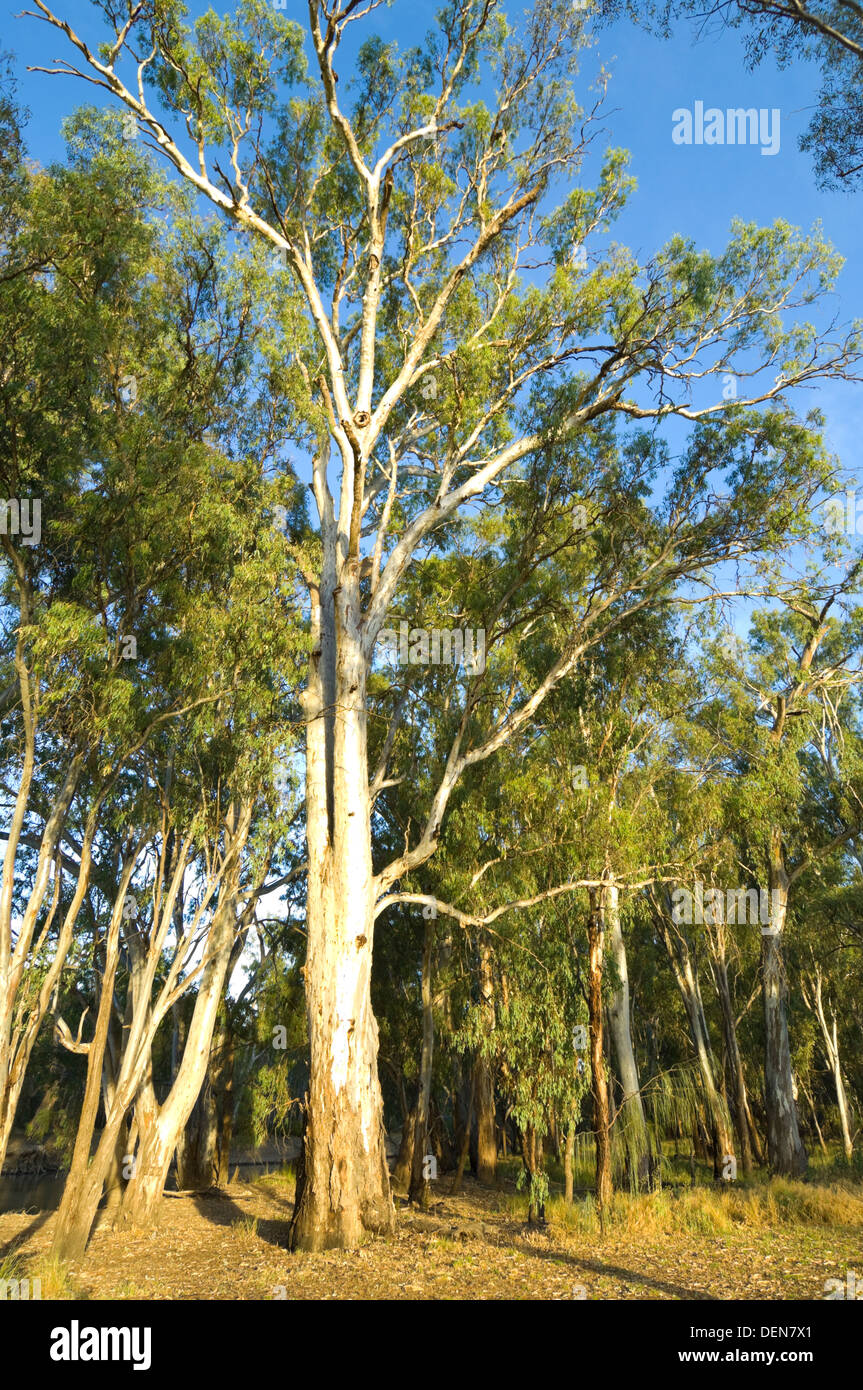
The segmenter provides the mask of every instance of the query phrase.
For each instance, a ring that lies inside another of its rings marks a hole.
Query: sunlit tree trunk
[[[765,1024],[765,1099],[769,1163],[772,1172],[788,1177],[802,1177],[806,1172],[807,1158],[800,1131],[793,1081],[787,1020],[787,983],[781,938],[787,918],[788,883],[780,830],[775,827],[771,830],[769,867],[772,910],[769,932],[762,934],[761,968]]]
[[[497,1147],[495,1121],[494,1071],[491,1055],[484,1049],[477,1056],[476,1071],[477,1159],[477,1177],[480,1182],[491,1185],[496,1182]],[[486,939],[481,939],[479,947],[479,981],[481,1024],[484,1032],[491,1034],[495,1028],[494,986],[490,945]]]
[[[178,1071],[168,1096],[140,1131],[133,1178],[127,1183],[118,1219],[122,1225],[149,1226],[156,1220],[171,1161],[202,1088],[207,1072],[217,1014],[222,1001],[237,928],[234,894],[237,880],[226,886],[226,897],[217,909],[206,945],[206,957]]]
[[[667,911],[657,913],[656,920],[685,1007],[693,1046],[699,1070],[709,1121],[714,1177],[718,1182],[726,1170],[726,1161],[734,1156],[734,1147],[726,1110],[717,1081],[717,1070],[706,1020],[693,950],[687,937],[679,924],[671,925],[670,896],[666,900]]]
[[[427,1208],[429,1201],[429,1185],[425,1161],[428,1148],[427,1138],[431,1089],[434,1035],[434,1026],[432,1000],[432,962],[434,939],[434,920],[428,920],[425,926],[421,981],[422,1021],[423,1025],[418,1097],[416,1110],[409,1196],[411,1202],[417,1202]]]
[[[832,1029],[828,1024],[823,1002],[823,981],[820,969],[816,969],[814,980],[805,994],[806,1001],[817,1017],[828,1063],[832,1072],[837,1101],[845,1158],[850,1163],[853,1152],[853,1142],[851,1134],[849,1109],[840,1060],[837,1018],[834,1010],[832,1017]]]
[[[617,982],[608,1007],[609,1027],[619,1079],[624,1093],[620,1121],[625,1128],[627,1152],[635,1163],[638,1184],[648,1182],[650,1171],[650,1146],[641,1093],[639,1075],[632,1041],[629,980],[626,953],[620,917],[619,891],[617,883],[611,880],[606,887],[605,909],[609,954],[616,968]]]
[[[602,988],[604,945],[604,917],[601,890],[594,888],[590,890],[590,911],[588,923],[588,992],[589,1042],[591,1069],[591,1088],[593,1103],[593,1126],[595,1139],[596,1163],[595,1198],[601,1224],[612,1197],[612,1183],[610,1133],[610,1110],[604,1051]]]
[[[575,1144],[575,1119],[570,1119],[567,1129],[564,1156],[564,1199],[567,1204],[572,1204],[574,1191],[574,1177],[573,1173]]]
[[[308,880],[305,977],[310,1056],[310,1075],[302,1158],[298,1171],[296,1204],[291,1233],[292,1248],[310,1250],[355,1246],[369,1233],[390,1232],[394,1219],[385,1147],[382,1097],[377,1068],[378,1032],[370,995],[374,908],[366,718],[366,666],[359,627],[358,564],[352,577],[334,585],[334,548],[324,547],[331,560],[319,593],[313,596],[313,648],[305,699]]]
[[[717,924],[714,940],[713,971],[721,1009],[726,1056],[732,1083],[732,1112],[744,1174],[751,1174],[753,1167],[753,1157],[750,1136],[753,1125],[749,1105],[742,1059],[739,1048],[726,964],[724,924]]]
[[[128,1103],[128,1097],[124,1098],[122,1079],[119,1075],[113,1087],[112,1102],[94,1159],[90,1162],[90,1150],[99,1107],[104,1059],[114,1003],[113,993],[119,954],[119,945],[124,897],[134,868],[134,855],[130,855],[124,867],[118,895],[114,905],[107,938],[100,1000],[93,1036],[87,1048],[87,1073],[74,1150],[56,1221],[51,1254],[61,1260],[78,1260],[83,1256],[106,1178],[115,1154]]]

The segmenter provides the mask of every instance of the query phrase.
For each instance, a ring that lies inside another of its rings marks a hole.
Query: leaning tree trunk
[[[602,985],[604,942],[604,914],[600,890],[591,889],[588,928],[588,1003],[591,1080],[596,1157],[595,1199],[601,1227],[612,1195],[609,1097],[604,1055]]]
[[[56,1220],[51,1255],[61,1260],[79,1260],[84,1254],[105,1182],[115,1156],[131,1096],[124,1090],[119,1070],[113,1085],[105,1123],[95,1155],[90,1161],[90,1152],[99,1106],[104,1064],[114,1006],[114,986],[118,963],[123,904],[134,867],[135,856],[131,853],[124,864],[107,936],[100,998],[93,1038],[87,1046],[87,1070],[84,1094],[73,1153]]]
[[[134,1176],[127,1185],[118,1217],[119,1224],[146,1228],[156,1220],[171,1161],[199,1095],[207,1072],[216,1017],[222,998],[237,929],[234,896],[236,889],[234,884],[218,907],[206,945],[207,959],[201,979],[179,1069],[168,1096],[140,1136],[135,1158]]]
[[[621,926],[618,884],[613,879],[607,884],[605,913],[610,954],[616,968],[617,982],[608,1007],[609,1029],[623,1094],[621,1119],[624,1129],[627,1153],[634,1162],[634,1171],[639,1185],[647,1183],[650,1173],[650,1147],[631,1032],[629,979],[625,945]]]
[[[328,533],[324,548],[327,564],[319,593],[313,591],[312,648],[309,683],[303,697],[306,723],[306,790],[308,877],[305,978],[310,1057],[310,1078],[291,1238],[292,1248],[317,1251],[333,1247],[355,1247],[367,1234],[391,1232],[394,1224],[377,1062],[378,1032],[370,995],[375,892],[371,847],[370,803],[367,758],[366,665],[359,623],[358,558],[335,593],[334,570],[335,547]]]
[[[853,1152],[853,1142],[851,1134],[849,1108],[842,1072],[839,1048],[838,1027],[835,1009],[832,1014],[832,1030],[828,1025],[823,1002],[823,985],[821,971],[817,967],[811,996],[806,995],[806,1002],[815,1013],[821,1030],[825,1052],[833,1077],[841,1128],[845,1158],[850,1163]]]
[[[700,1074],[709,1120],[714,1176],[717,1181],[723,1177],[728,1159],[734,1159],[734,1147],[726,1109],[717,1082],[717,1072],[704,1010],[693,949],[678,923],[673,926],[670,912],[660,912],[655,917],[675,979],[683,999]],[[668,894],[666,906],[671,903]]]
[[[765,1021],[765,1098],[769,1162],[772,1173],[792,1177],[803,1177],[807,1168],[807,1156],[800,1133],[793,1081],[787,1020],[787,985],[782,946],[782,934],[786,923],[789,881],[785,868],[781,833],[775,826],[771,832],[770,853],[770,883],[772,910],[769,932],[762,934],[762,983]]]

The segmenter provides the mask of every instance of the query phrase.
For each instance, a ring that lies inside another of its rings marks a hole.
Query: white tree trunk
[[[291,1240],[293,1248],[311,1250],[356,1246],[366,1234],[389,1232],[395,1224],[385,1149],[382,1098],[377,1069],[378,1027],[372,1012],[370,991],[375,891],[372,863],[366,720],[366,665],[359,629],[359,596],[356,576],[336,588],[326,575],[312,613],[313,652],[305,703],[307,722],[307,760],[306,773],[308,861],[306,995],[310,1053],[310,1081]]]
[[[616,969],[617,983],[609,1004],[609,1027],[619,1077],[623,1091],[622,1118],[626,1133],[627,1151],[630,1155],[639,1184],[649,1178],[650,1164],[649,1140],[640,1090],[640,1081],[631,1036],[630,997],[627,960],[620,918],[619,891],[617,883],[611,880],[606,890],[605,908],[608,949]]]
[[[762,934],[762,972],[765,1025],[765,1103],[767,1115],[768,1153],[770,1168],[775,1174],[802,1178],[807,1168],[807,1156],[800,1133],[792,1073],[787,1018],[787,983],[782,947],[782,935],[787,917],[788,879],[784,868],[780,833],[775,829],[771,834],[770,857],[770,884],[772,908],[769,934]]]

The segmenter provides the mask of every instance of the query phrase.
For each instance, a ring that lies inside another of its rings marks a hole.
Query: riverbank
[[[483,1189],[468,1176],[459,1197],[448,1196],[449,1180],[435,1184],[431,1210],[425,1214],[400,1205],[395,1238],[373,1241],[358,1251],[292,1255],[286,1249],[294,1180],[288,1172],[236,1183],[211,1196],[163,1197],[158,1226],[138,1234],[97,1228],[84,1261],[64,1271],[47,1263],[55,1217],[51,1212],[0,1215],[0,1266],[5,1278],[42,1275],[43,1298],[180,1300],[327,1299],[825,1299],[830,1279],[845,1280],[848,1269],[863,1277],[863,1194],[859,1185],[774,1182],[724,1193],[704,1188],[639,1197],[618,1196],[601,1235],[589,1198],[566,1207],[560,1198],[550,1202],[548,1228],[533,1231],[525,1225],[524,1199],[507,1181],[502,1190]]]

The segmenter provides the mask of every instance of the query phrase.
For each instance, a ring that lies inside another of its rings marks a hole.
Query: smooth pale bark
[[[119,955],[119,945],[124,899],[134,869],[135,855],[131,855],[124,866],[107,936],[100,1001],[92,1040],[87,1047],[87,1071],[84,1094],[72,1158],[57,1217],[51,1254],[61,1260],[77,1260],[83,1256],[105,1180],[115,1153],[126,1108],[121,1102],[122,1082],[119,1076],[113,1088],[113,1114],[118,1117],[112,1126],[109,1115],[97,1151],[98,1161],[88,1162],[100,1099],[104,1059],[114,1004],[114,985]]]
[[[722,1179],[726,1160],[735,1156],[729,1121],[717,1080],[717,1070],[706,1020],[693,950],[687,936],[679,924],[671,923],[670,894],[666,902],[667,911],[657,913],[656,920],[674,976],[683,1000],[700,1075],[708,1117],[714,1176],[717,1181]]]
[[[591,888],[588,927],[588,992],[589,1041],[596,1163],[595,1198],[601,1229],[604,1225],[604,1216],[612,1196],[612,1182],[610,1132],[610,1110],[604,1051],[602,988],[604,950],[604,916],[601,890]]]
[[[608,1005],[609,1030],[623,1096],[620,1120],[625,1128],[627,1153],[635,1159],[638,1184],[647,1183],[650,1175],[650,1144],[642,1100],[639,1075],[632,1041],[629,980],[625,944],[621,924],[618,884],[612,879],[605,889],[605,912],[608,950],[616,969],[617,982]]]
[[[305,979],[310,1058],[310,1077],[291,1237],[292,1248],[310,1250],[357,1246],[367,1234],[392,1232],[394,1215],[386,1156],[382,1097],[377,1067],[378,1029],[372,1010],[370,989],[375,895],[372,855],[367,753],[366,664],[360,632],[359,561],[350,567],[340,586],[335,585],[335,548],[331,541],[324,546],[324,578],[312,604],[313,649],[304,704],[306,720],[306,789],[308,876]]]
[[[724,924],[718,924],[715,931],[712,962],[714,978],[721,1009],[726,1061],[730,1073],[732,1101],[731,1108],[744,1174],[749,1175],[753,1169],[753,1155],[751,1136],[754,1126],[750,1110],[744,1071],[738,1041],[727,971]]]
[[[427,1209],[429,1202],[429,1184],[425,1162],[428,1146],[428,1129],[433,1057],[434,1033],[432,998],[432,972],[434,937],[434,922],[430,919],[425,924],[421,979],[422,1021],[423,1025],[418,1096],[416,1109],[409,1195],[409,1201],[418,1203]]]
[[[785,869],[781,833],[775,826],[771,833],[769,875],[772,909],[769,934],[762,934],[761,967],[765,1025],[765,1100],[769,1164],[772,1173],[792,1177],[803,1177],[807,1168],[807,1156],[800,1132],[793,1080],[787,1022],[787,982],[782,945],[782,934],[786,923],[789,879]]]
[[[207,941],[205,962],[179,1068],[174,1082],[164,1103],[149,1113],[146,1128],[140,1132],[133,1177],[127,1184],[117,1221],[125,1226],[149,1226],[156,1218],[171,1161],[201,1090],[207,1071],[217,1014],[222,1000],[238,927],[235,910],[235,881],[223,902],[217,908]]]
[[[206,1191],[219,1183],[217,1146],[218,1120],[208,1077],[203,1086],[176,1151],[177,1177],[178,1188],[182,1191]]]
[[[20,994],[34,957],[48,944],[50,930],[59,901],[61,865],[60,840],[84,762],[84,754],[74,756],[47,821],[39,845],[33,882],[18,929],[14,951],[11,940],[11,917],[16,853],[19,846],[32,777],[30,737],[4,858],[2,889],[0,893],[0,1166],[2,1170],[32,1051],[71,946],[77,918],[89,885],[92,846],[102,797],[97,798],[87,820],[72,898],[67,908],[56,940],[50,947],[50,961],[35,993],[28,992],[25,1006]],[[37,939],[35,935],[36,921],[45,906],[52,862],[54,866],[54,892]]]
[[[235,1042],[227,1001],[223,998],[219,1011],[205,1078],[176,1150],[178,1188],[183,1191],[205,1191],[215,1186],[226,1186],[230,1179],[229,1165],[234,1113],[234,1088]]]
[[[476,1065],[476,1093],[475,1104],[477,1120],[477,1155],[476,1172],[478,1181],[493,1186],[496,1182],[496,1169],[497,1149],[495,1119],[494,1073],[491,1056],[484,1050],[477,1054]],[[496,1023],[491,949],[486,939],[481,939],[479,947],[479,985],[481,1020],[481,1027],[489,1034],[494,1032]]]
[[[834,1010],[832,1014],[832,1027],[828,1025],[823,1002],[823,981],[820,969],[816,969],[814,980],[811,985],[811,993],[804,996],[817,1018],[821,1032],[825,1052],[833,1078],[837,1101],[845,1158],[850,1163],[853,1153],[853,1143],[851,1133],[849,1109],[840,1060],[837,1018]]]
[[[133,1128],[138,1138],[132,1184],[137,1180],[141,1154],[145,1145],[152,1147],[156,1126],[142,1102],[155,1034],[178,990],[181,994],[195,977],[190,974],[182,985],[178,980],[184,955],[217,886],[235,875],[251,822],[251,805],[246,805],[238,822],[232,808],[226,822],[226,846],[217,871],[209,877],[197,907],[182,949],[178,949],[161,989],[156,1007],[151,1004],[151,994],[193,842],[188,837],[174,854],[172,835],[164,836],[159,872],[159,909],[145,951],[133,926],[128,933],[132,970],[133,1009],[113,1098],[95,1153],[88,1161],[90,1136],[84,1136],[81,1126],[56,1224],[52,1253],[60,1259],[79,1259],[84,1253],[120,1133],[133,1100],[137,1108]],[[229,915],[230,896],[216,908],[206,940],[202,979],[207,980],[213,967],[212,934],[219,931],[222,917]],[[99,1076],[103,1060],[92,1045],[88,1064],[97,1061]],[[99,1012],[111,1005],[110,992],[103,989]],[[122,912],[124,889],[114,910]],[[208,1037],[204,1051],[205,1062],[210,1043]],[[169,862],[167,891],[163,891]],[[127,1190],[119,1211],[126,1207]]]
[[[122,1021],[117,1017],[116,1010],[112,1010],[103,1062],[102,1093],[104,1110],[107,1115],[113,1103],[122,1051]],[[106,1210],[112,1214],[118,1208],[121,1201],[125,1183],[123,1171],[126,1157],[129,1151],[128,1136],[128,1124],[124,1122],[117,1137],[114,1153],[105,1181]]]

